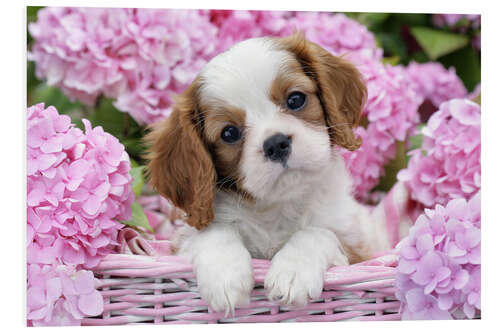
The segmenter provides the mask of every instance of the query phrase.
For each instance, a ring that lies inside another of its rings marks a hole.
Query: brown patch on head
[[[277,105],[279,105],[284,112],[288,112],[292,115],[314,126],[325,126],[325,120],[320,101],[317,95],[318,91],[318,88],[315,82],[308,76],[304,72],[301,65],[297,60],[292,60],[294,61],[283,65],[283,70],[281,70],[276,78],[273,82],[270,91],[270,99]],[[293,92],[303,92],[306,96],[306,104],[301,110],[295,111],[289,111],[286,106],[287,97]]]
[[[222,102],[203,103],[202,101],[200,108],[205,116],[204,137],[212,157],[217,174],[217,187],[223,190],[236,192],[245,199],[252,201],[252,196],[242,188],[242,180],[240,172],[240,164],[244,141],[245,131],[245,120],[246,116],[245,111],[235,107],[230,106]],[[224,142],[221,138],[221,134],[225,127],[231,125],[241,129],[242,137],[239,141],[231,144]]]
[[[358,124],[367,93],[362,76],[353,64],[343,59],[332,55],[317,44],[307,41],[302,34],[295,34],[289,37],[275,39],[278,47],[292,53],[300,64],[303,71],[317,85],[317,96],[324,112],[324,116],[332,144],[336,144],[353,151],[361,146],[361,139],[354,136],[353,128]]]
[[[213,201],[215,193],[216,173],[211,157],[201,137],[204,121],[203,114],[199,111],[198,94],[199,83],[195,81],[182,95],[178,96],[172,113],[167,119],[155,124],[151,127],[152,131],[145,138],[150,147],[148,156],[149,162],[147,168],[151,183],[158,191],[162,195],[170,199],[174,205],[184,210],[187,214],[187,223],[198,229],[205,227],[212,221],[214,216],[213,207]]]

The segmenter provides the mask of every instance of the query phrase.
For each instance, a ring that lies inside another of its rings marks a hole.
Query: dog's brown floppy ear
[[[145,138],[150,147],[147,169],[151,183],[159,193],[172,201],[174,205],[184,210],[188,214],[187,223],[198,229],[205,228],[214,218],[213,203],[215,192],[216,172],[211,158],[201,138],[201,121],[197,104],[197,84],[192,84],[176,101],[172,114],[165,120],[153,125],[152,130]]]
[[[358,125],[367,94],[367,90],[360,72],[349,62],[340,57],[334,56],[318,45],[306,40],[302,34],[295,34],[281,40],[286,49],[294,54],[302,66],[305,73],[315,81],[318,87],[318,94],[324,113],[326,123],[329,129],[329,133],[332,143],[339,145],[349,150],[354,150],[360,147],[362,138],[356,138],[352,128]]]

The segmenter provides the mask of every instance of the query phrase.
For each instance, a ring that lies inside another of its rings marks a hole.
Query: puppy
[[[235,307],[247,304],[254,285],[251,258],[272,259],[264,284],[270,300],[278,300],[283,304],[302,306],[321,295],[325,270],[334,265],[346,265],[370,258],[374,252],[388,249],[389,245],[384,226],[371,220],[369,211],[353,199],[350,178],[338,148],[357,149],[362,142],[352,133],[359,120],[367,92],[360,73],[348,61],[332,55],[319,46],[296,34],[285,38],[257,38],[244,41],[212,59],[185,92],[179,96],[169,119],[155,125],[147,138],[151,147],[148,166],[151,182],[160,193],[186,212],[188,226],[178,234],[178,254],[189,259],[194,268],[201,296],[215,311],[233,312]]]

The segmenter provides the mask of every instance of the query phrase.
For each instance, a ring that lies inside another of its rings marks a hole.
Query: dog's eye
[[[301,92],[295,91],[290,94],[287,98],[287,106],[290,110],[295,111],[297,111],[303,108],[306,102],[306,96],[305,94]]]
[[[240,129],[234,126],[230,125],[231,126],[227,126],[222,130],[221,135],[222,140],[226,142],[227,143],[234,143],[238,141],[241,137],[241,133]]]

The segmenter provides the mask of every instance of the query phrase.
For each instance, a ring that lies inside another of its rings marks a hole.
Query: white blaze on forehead
[[[270,112],[276,108],[269,98],[269,93],[272,84],[278,74],[286,65],[288,61],[293,61],[293,57],[286,51],[277,49],[275,42],[267,38],[253,38],[237,44],[227,51],[213,58],[202,71],[200,76],[202,84],[201,89],[201,99],[205,101],[218,100],[247,111],[247,117],[262,115]]]

